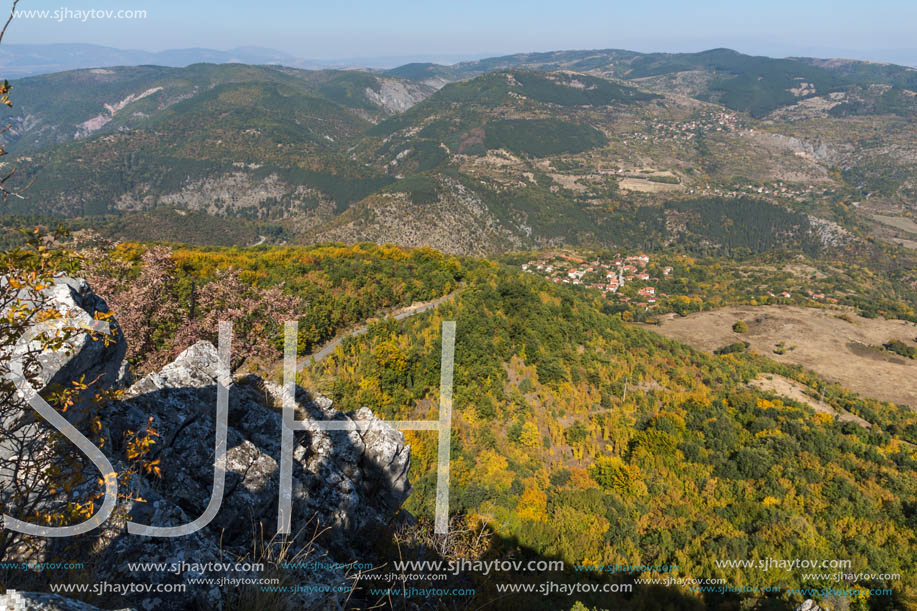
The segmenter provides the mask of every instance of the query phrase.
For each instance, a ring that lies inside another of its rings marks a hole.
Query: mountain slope
[[[346,340],[334,355],[305,371],[306,386],[331,395],[343,405],[372,405],[394,420],[429,419],[435,410],[441,320],[456,320],[454,431],[460,431],[452,447],[452,507],[492,523],[507,540],[507,548],[563,559],[569,564],[673,566],[694,578],[718,576],[739,587],[774,579],[763,570],[718,568],[714,560],[733,557],[849,557],[863,566],[880,561],[912,577],[914,534],[912,515],[915,416],[909,409],[853,396],[833,384],[826,392],[827,401],[873,418],[870,430],[815,413],[806,405],[753,390],[747,384],[761,373],[788,375],[809,389],[824,387],[813,375],[750,353],[717,357],[625,324],[603,312],[603,299],[504,269],[482,268],[468,275],[468,287],[434,314],[377,323],[366,334]],[[415,491],[406,508],[417,516],[430,516],[433,507],[436,454],[435,437],[411,432]],[[613,605],[607,594],[600,600],[604,608],[659,608],[659,598],[643,603],[630,599]],[[730,607],[719,594],[697,594],[697,608]],[[913,593],[913,577],[890,584],[901,602]],[[890,537],[882,544],[848,526],[855,522],[861,528],[876,528]],[[806,578],[788,571],[781,574],[783,591]],[[771,601],[777,609],[790,607],[787,597]]]
[[[150,210],[167,219],[173,209],[187,209],[250,225],[237,234],[242,245],[264,236],[271,241],[369,240],[432,245],[450,252],[479,254],[563,244],[603,246],[625,239],[630,244],[727,244],[714,233],[685,232],[674,202],[751,198],[804,215],[825,248],[847,248],[869,234],[917,246],[906,215],[917,211],[917,135],[911,113],[917,111],[917,93],[908,88],[913,71],[902,67],[823,60],[757,58],[719,49],[695,54],[643,54],[621,51],[560,52],[514,56],[448,66],[413,64],[382,74],[353,71],[306,71],[277,67],[201,64],[182,69],[148,67],[91,70],[25,79],[17,84],[8,162],[21,167],[13,180],[35,180],[27,199],[3,202],[2,212],[84,217],[79,223],[135,229]],[[653,207],[663,206],[664,231],[645,224]],[[141,214],[125,223],[91,219],[92,214]],[[802,229],[785,244],[811,249]],[[480,73],[503,65],[528,66]]]
[[[343,167],[330,156],[337,150],[337,143],[361,131],[369,123],[347,109],[321,98],[307,97],[290,88],[272,84],[243,82],[222,84],[198,96],[182,101],[131,128],[56,147],[33,156],[23,179],[37,178],[29,193],[30,201],[40,201],[42,211],[67,215],[79,215],[147,208],[176,197],[188,207],[213,211],[224,205],[235,207],[256,207],[255,216],[270,216],[272,211],[262,206],[266,197],[275,197],[278,207],[296,207],[312,200],[317,204],[322,196],[307,192],[309,179],[286,183],[277,173],[282,168],[287,172],[312,155],[322,154],[324,166],[343,172]],[[230,190],[239,190],[234,198],[223,193]],[[11,211],[16,212],[15,202],[9,203]],[[317,163],[312,171],[325,169]],[[299,168],[305,176],[311,170]],[[261,184],[260,193],[252,184]]]
[[[305,95],[330,101],[354,112],[366,120],[375,122],[424,98],[435,89],[396,78],[355,71],[307,71],[288,68],[234,64],[198,64],[183,68],[152,66],[102,68],[64,72],[13,81],[14,110],[9,120],[12,130],[3,136],[10,151],[17,152],[38,149],[91,135],[135,126],[178,102],[201,95],[220,85],[244,82],[271,84],[286,87]]]
[[[568,70],[637,81],[657,90],[670,92],[676,90],[701,100],[717,102],[731,109],[761,117],[779,108],[791,105],[807,98],[845,91],[856,85],[884,84],[900,89],[917,90],[917,70],[907,67],[852,60],[821,60],[809,58],[791,58],[781,59],[747,55],[728,49],[716,49],[695,53],[640,53],[622,50],[610,49],[586,51],[562,51],[512,55],[462,63],[447,67],[427,65],[422,68],[399,68],[389,72],[422,81],[430,75],[446,79],[468,78],[495,70],[522,69],[547,71]],[[917,106],[907,105],[902,111],[912,115],[917,111]]]
[[[357,167],[339,154],[340,146],[382,118],[428,95],[433,89],[394,78],[349,71],[312,72],[238,65],[198,65],[183,69],[151,67],[89,70],[37,77],[19,82],[8,147],[23,159],[22,179],[33,182],[28,201],[6,202],[5,212],[38,212],[75,216],[176,205],[215,213],[229,209],[245,217],[270,218],[301,215],[319,207],[326,216],[391,181]]]

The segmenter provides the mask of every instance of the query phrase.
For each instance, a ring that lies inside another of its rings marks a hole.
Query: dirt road
[[[334,352],[335,348],[348,337],[355,337],[366,333],[369,327],[365,325],[337,337],[324,344],[319,350],[301,359],[296,370],[300,371],[310,364],[322,360]],[[451,299],[462,289],[458,289],[446,295],[431,301],[413,304],[407,307],[396,311],[391,317],[396,320],[400,320],[425,312],[434,308],[446,301]]]

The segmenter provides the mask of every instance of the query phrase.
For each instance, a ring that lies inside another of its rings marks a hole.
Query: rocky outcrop
[[[377,81],[377,88],[367,87],[364,91],[365,97],[371,102],[379,106],[389,113],[401,113],[427,98],[438,88],[427,84],[398,79],[384,78],[379,77]]]
[[[105,525],[80,542],[86,565],[95,567],[94,582],[185,584],[187,593],[131,595],[106,601],[105,607],[132,606],[143,609],[221,608],[225,588],[200,584],[200,579],[262,579],[267,575],[204,565],[242,560],[271,564],[285,553],[287,561],[331,564],[362,558],[361,534],[389,523],[409,494],[410,451],[401,433],[381,423],[367,407],[346,415],[334,410],[330,400],[296,388],[297,419],[353,421],[353,431],[296,431],[293,458],[293,533],[306,533],[290,546],[276,535],[281,433],[280,388],[251,374],[233,381],[230,385],[225,488],[220,512],[206,528],[185,537],[157,538],[128,534],[126,521],[155,526],[177,526],[191,522],[204,513],[210,499],[213,482],[218,352],[211,343],[201,342],[188,348],[173,362],[124,389],[122,399],[104,408],[104,436],[112,441],[102,448],[118,472],[126,471],[130,463],[126,441],[130,434],[152,426],[158,435],[147,459],[157,461],[161,477],[142,471],[121,488],[126,497]],[[110,386],[123,382],[123,341],[103,349],[78,340],[75,354],[66,358],[50,355],[44,360],[43,379],[62,381],[98,371]],[[348,594],[321,592],[348,584],[347,574],[337,569],[282,569],[272,565],[271,572],[282,571],[294,583],[309,583],[313,591],[291,594],[299,605],[308,608]],[[92,317],[93,308],[104,307],[81,280],[62,279],[51,289],[63,308],[77,308],[76,316]],[[28,593],[28,609],[83,609],[77,606],[34,606],[58,604]],[[175,566],[202,565],[195,570],[173,570]],[[51,546],[43,552],[46,556],[60,551]]]
[[[395,243],[410,248],[428,246],[447,253],[480,256],[540,243],[537,237],[532,239],[532,231],[523,217],[513,222],[499,219],[478,194],[460,182],[448,176],[439,176],[439,192],[436,201],[422,202],[414,201],[409,194],[398,192],[375,194],[357,204],[329,223],[315,228],[307,239],[311,242],[338,241],[348,242],[371,241],[379,243]],[[413,219],[409,225],[403,222],[404,218]]]
[[[294,528],[313,520],[332,530],[341,543],[348,531],[357,531],[373,523],[387,522],[408,496],[409,452],[400,433],[389,428],[366,430],[378,420],[366,407],[349,415],[333,411],[330,400],[299,389],[297,395],[299,416],[319,420],[354,420],[356,431],[301,432],[296,435],[297,446],[294,455]],[[142,430],[150,421],[162,440],[154,451],[169,482],[169,499],[193,515],[202,514],[210,498],[215,430],[217,350],[211,343],[201,342],[188,348],[172,363],[132,385],[111,424],[113,438],[120,438],[123,432]],[[230,390],[226,491],[220,512],[213,525],[223,533],[224,544],[240,537],[240,543],[250,543],[250,524],[267,516],[276,523],[281,430],[279,390],[254,375],[237,380]]]
[[[813,215],[808,215],[810,226],[810,234],[817,238],[822,245],[826,247],[838,247],[848,243],[854,240],[854,236],[842,226],[835,222],[820,218]]]
[[[84,422],[91,397],[101,388],[120,387],[129,381],[124,358],[128,347],[116,321],[109,318],[110,338],[86,329],[109,313],[106,303],[92,292],[85,280],[62,277],[46,288],[39,290],[31,288],[11,288],[6,277],[0,277],[0,288],[8,308],[14,308],[17,302],[43,315],[48,314],[46,337],[60,331],[65,341],[60,351],[42,351],[39,339],[15,347],[6,346],[0,350],[0,374],[6,383],[13,382],[11,362],[18,357],[23,371],[34,389],[45,396],[54,390],[71,386],[73,381],[83,380],[87,386],[74,397],[75,403],[62,415],[75,426]],[[35,504],[8,482],[15,480],[33,481],[44,467],[38,463],[51,461],[44,452],[49,447],[53,432],[24,400],[23,387],[16,385],[17,402],[12,395],[0,405],[0,508],[19,503]],[[5,317],[10,311],[3,310],[0,317]],[[39,332],[39,328],[31,327],[28,331]],[[34,508],[39,511],[43,505],[39,504]]]
[[[5,594],[0,595],[0,611],[100,611],[98,607],[83,602],[72,600],[56,594],[50,594],[31,592],[21,592],[10,590]],[[126,608],[119,611],[135,611]]]
[[[105,301],[93,293],[85,280],[60,276],[53,284],[36,295],[23,290],[19,296],[22,301],[57,311],[66,321],[67,328],[72,330],[65,350],[40,354],[41,369],[37,373],[34,383],[43,388],[53,385],[67,385],[83,376],[86,381],[96,381],[101,385],[109,387],[123,385],[127,380],[127,369],[124,360],[127,349],[127,344],[115,320],[108,320],[111,332],[111,341],[106,342],[86,330],[79,330],[82,325],[90,325],[110,312]]]

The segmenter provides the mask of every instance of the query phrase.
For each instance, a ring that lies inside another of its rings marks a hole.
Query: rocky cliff
[[[276,536],[281,429],[280,388],[251,374],[231,381],[229,401],[225,491],[219,514],[205,529],[184,537],[156,538],[127,534],[126,521],[155,526],[181,526],[202,515],[210,499],[214,468],[218,352],[206,341],[190,346],[173,362],[127,387],[123,363],[124,339],[105,348],[87,336],[77,338],[69,355],[55,354],[43,359],[42,382],[77,379],[85,373],[104,372],[101,381],[108,386],[124,385],[119,399],[105,407],[102,418],[103,436],[112,441],[101,448],[119,473],[130,463],[129,435],[152,426],[158,434],[147,458],[156,462],[160,475],[142,470],[121,492],[118,510],[101,528],[80,538],[77,550],[70,540],[19,547],[11,560],[41,562],[56,556],[58,561],[81,562],[93,572],[83,581],[116,584],[170,584],[187,587],[185,593],[140,593],[89,601],[107,608],[135,607],[141,609],[222,608],[228,588],[200,583],[200,579],[279,579],[282,585],[310,585],[313,591],[286,595],[296,608],[335,608],[347,595],[348,577],[346,570],[318,567],[365,560],[360,535],[391,522],[411,490],[407,479],[411,453],[401,433],[384,425],[370,428],[378,419],[367,407],[346,415],[334,410],[330,400],[296,388],[298,419],[354,421],[354,431],[296,432],[293,456],[293,539]],[[82,281],[61,278],[53,290],[58,309],[91,318],[94,310],[105,306]],[[18,591],[25,609],[85,608],[57,597]],[[266,563],[265,571],[212,568],[212,564],[238,561]],[[282,561],[310,564],[308,568],[281,568]],[[6,588],[21,590],[13,581]]]

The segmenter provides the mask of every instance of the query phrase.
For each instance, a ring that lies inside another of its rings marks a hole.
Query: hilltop
[[[450,502],[456,525],[480,529],[484,544],[447,551],[447,558],[560,559],[568,569],[551,574],[557,583],[576,583],[597,566],[621,564],[643,567],[678,565],[677,577],[722,579],[742,593],[702,592],[682,586],[654,587],[640,581],[655,574],[643,568],[614,575],[596,569],[589,582],[631,584],[628,595],[584,598],[588,604],[654,609],[662,602],[678,609],[774,605],[785,607],[800,601],[791,589],[811,585],[811,578],[797,572],[780,573],[780,590],[761,596],[752,586],[776,579],[758,567],[736,569],[717,561],[730,555],[850,559],[851,572],[887,571],[903,578],[859,577],[850,587],[887,587],[889,605],[907,608],[914,601],[914,448],[917,420],[912,409],[856,394],[808,370],[749,351],[705,353],[618,317],[602,295],[485,260],[443,256],[431,250],[372,246],[246,249],[188,248],[167,252],[163,247],[123,244],[81,253],[79,260],[123,322],[123,334],[106,362],[118,376],[150,372],[102,410],[105,435],[120,440],[122,430],[139,430],[149,416],[168,444],[156,471],[136,474],[139,489],[151,502],[143,522],[164,523],[183,519],[178,503],[199,514],[207,494],[188,496],[185,490],[206,490],[208,450],[198,440],[212,436],[213,416],[199,410],[214,399],[216,349],[194,334],[170,332],[177,324],[213,338],[209,322],[232,312],[237,356],[266,348],[279,360],[278,338],[282,325],[270,308],[284,299],[306,297],[284,313],[300,322],[300,355],[349,317],[434,294],[450,294],[460,279],[462,288],[435,308],[405,319],[380,318],[343,340],[328,356],[303,368],[295,395],[305,419],[343,419],[328,407],[360,423],[375,417],[403,421],[436,418],[442,320],[456,320]],[[297,520],[311,514],[330,530],[313,544],[348,557],[437,559],[422,548],[434,506],[437,440],[429,431],[384,431],[384,441],[368,435],[304,435],[297,477],[310,493],[295,496]],[[274,384],[238,369],[232,379],[229,413],[233,486],[215,523],[195,539],[125,540],[117,522],[100,549],[99,577],[128,578],[131,567],[103,560],[131,544],[148,546],[152,562],[169,562],[192,547],[216,552],[217,534],[228,557],[249,558],[248,521],[264,521],[277,490],[277,393]],[[445,575],[436,585],[474,586],[476,597],[493,598],[504,583],[530,583],[531,574],[504,571]],[[702,275],[688,263],[622,254],[621,262],[683,286]],[[374,582],[336,573],[326,578],[354,585],[353,600],[373,600]],[[535,594],[517,599],[535,609],[565,608],[570,598]],[[400,504],[416,518],[393,521],[397,549],[382,524]],[[174,265],[173,282],[156,284],[164,258]],[[83,282],[68,281],[87,302],[102,307]],[[779,396],[761,382],[778,380],[796,392]],[[176,583],[180,576],[152,573],[150,581]],[[217,602],[217,590],[198,590],[212,608]],[[284,563],[268,560],[273,575],[283,576]],[[143,365],[155,349],[164,360]],[[407,496],[407,444],[412,494]],[[121,446],[105,443],[107,453],[118,452]],[[334,468],[320,468],[330,455]],[[126,350],[129,368],[119,366]]]
[[[839,100],[863,87],[882,84],[897,91],[885,97],[890,100],[903,90],[913,90],[917,84],[917,69],[868,61],[807,58],[775,58],[747,55],[728,49],[721,48],[695,53],[642,53],[616,49],[548,52],[510,55],[444,66],[433,64],[412,64],[394,69],[387,73],[421,81],[433,79],[459,80],[498,70],[519,69],[546,71],[570,71],[629,80],[660,91],[676,91],[702,100],[716,102],[734,110],[747,112],[758,119],[779,108],[796,105],[802,100],[836,94]],[[913,104],[906,101],[900,111],[913,113]],[[835,112],[854,112],[855,108],[845,107]]]

